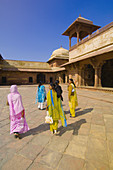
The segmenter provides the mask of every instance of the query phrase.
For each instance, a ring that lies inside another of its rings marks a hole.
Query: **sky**
[[[65,48],[69,50],[69,39],[67,36],[63,36],[62,33],[79,17],[79,13],[83,17],[87,19],[92,20],[94,24],[102,27],[108,24],[113,21],[113,0],[55,0],[0,0],[0,53],[4,59],[16,60],[35,61],[40,61],[44,62],[48,61],[54,50],[58,49],[61,45]],[[72,39],[72,45],[76,44],[76,39]]]

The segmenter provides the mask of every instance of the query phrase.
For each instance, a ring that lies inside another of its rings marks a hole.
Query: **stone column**
[[[99,78],[98,75],[98,67],[93,68],[95,69],[95,82],[94,86],[97,87],[98,87]]]
[[[66,74],[65,79],[65,83],[67,83],[67,80],[68,78]]]
[[[82,70],[82,85],[85,86],[85,78],[84,71],[84,67]]]
[[[79,84],[79,71],[77,66],[76,69],[75,78],[76,86],[80,85]]]
[[[71,47],[71,37],[69,37],[69,50]]]
[[[77,45],[79,42],[79,32],[77,30]]]
[[[71,73],[70,75],[69,73],[69,79],[73,78],[72,77]]]
[[[81,86],[82,76],[82,70],[83,69],[79,68],[79,86]]]
[[[63,83],[61,81],[61,76],[59,76],[59,83]]]
[[[98,70],[99,82],[99,87],[102,87],[101,80],[101,68],[100,66]]]

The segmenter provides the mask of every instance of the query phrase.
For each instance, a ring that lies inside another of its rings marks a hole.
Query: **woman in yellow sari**
[[[60,121],[60,118],[62,122],[63,117],[62,120],[61,117],[59,110],[59,104],[56,91],[55,92],[55,87],[53,83],[50,83],[49,89],[50,89],[47,95],[47,106],[46,110],[48,110],[49,114],[49,116],[51,116],[53,120],[53,124],[50,124],[50,130],[51,132],[56,134],[58,129],[58,125],[59,119]],[[62,125],[64,126],[63,122]],[[65,119],[64,122],[66,121]]]
[[[66,118],[65,113],[63,109],[62,102],[63,101],[62,92],[63,92],[61,86],[59,84],[59,80],[56,80],[55,83],[55,90],[57,94],[58,108],[58,110],[60,114],[60,119],[62,123],[62,126],[65,127],[67,126]],[[61,102],[61,100],[62,100],[62,101]]]
[[[76,88],[75,84],[74,83],[73,79],[69,79],[69,83],[68,90],[69,91],[68,95],[69,101],[70,113],[70,117],[73,117],[74,119],[75,115],[75,109],[78,105],[77,99]]]

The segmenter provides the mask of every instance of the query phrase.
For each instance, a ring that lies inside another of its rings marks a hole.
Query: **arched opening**
[[[6,77],[2,77],[2,83],[5,84],[6,84],[7,80]]]
[[[39,73],[38,75],[37,73],[37,82],[38,84],[41,80],[42,83],[45,83],[45,75],[43,73]]]
[[[29,77],[29,83],[33,83],[33,78],[31,77]]]
[[[65,83],[65,74],[63,74],[63,83]]]
[[[102,66],[101,79],[102,87],[113,87],[113,59],[109,60],[107,60],[105,64]]]
[[[51,76],[50,78],[50,83],[54,82],[53,81],[53,78]]]
[[[84,82],[85,86],[94,86],[94,77],[95,71],[92,65],[90,64],[86,65],[85,64],[84,75]]]

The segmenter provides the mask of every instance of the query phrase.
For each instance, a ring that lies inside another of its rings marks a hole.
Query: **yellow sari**
[[[62,123],[62,126],[65,127],[67,126],[66,118],[62,105],[61,98],[58,98],[58,110],[60,115],[60,119]]]
[[[70,111],[72,117],[75,117],[75,109],[78,105],[77,97],[76,90],[73,84],[71,83],[69,86],[68,91],[69,89],[69,94],[68,95],[69,99],[69,103]]]
[[[58,111],[58,107],[57,94],[54,90],[49,90],[49,91],[47,95],[47,105],[49,114],[53,119],[53,124],[50,124],[50,131],[54,132],[53,131],[53,130],[57,130],[58,128],[58,120],[60,119],[60,115]]]
[[[65,113],[64,113],[62,105],[61,100],[60,98],[57,98],[57,94],[54,90],[50,90],[47,95],[47,105],[49,114],[52,118],[53,120],[53,124],[50,124],[50,131],[57,130],[58,128],[58,120],[61,120],[63,128],[64,127],[68,126],[67,125]]]

